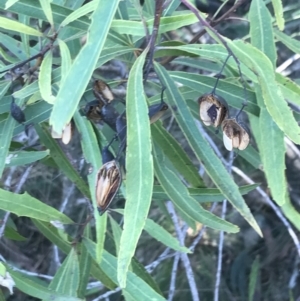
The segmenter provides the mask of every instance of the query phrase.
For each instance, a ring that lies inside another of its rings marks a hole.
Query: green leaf
[[[53,28],[53,24],[54,26],[52,11],[51,7],[50,2],[53,2],[49,0],[39,0],[40,3],[44,13],[48,21]]]
[[[249,280],[248,298],[249,301],[253,301],[254,299],[255,289],[259,279],[259,272],[260,266],[259,261],[259,257],[257,256],[251,266],[251,270]]]
[[[28,239],[18,233],[15,229],[11,228],[13,227],[6,226],[5,229],[4,233],[4,237],[11,240],[20,241],[25,241]]]
[[[221,193],[219,189],[215,188],[187,188],[190,196],[200,203],[216,202],[220,202],[224,200],[225,198],[223,194]],[[152,198],[158,200],[167,200],[168,196],[165,192],[162,186],[158,185],[154,185]],[[239,190],[242,195],[244,195],[253,190],[260,185],[258,184],[255,184],[251,185],[247,185],[239,187]]]
[[[78,291],[78,296],[82,298],[85,296],[90,276],[92,264],[92,260],[86,248],[81,245],[80,246],[80,252],[78,252],[79,258],[80,277],[80,281]],[[85,231],[84,236],[85,237],[89,238],[90,236],[91,229],[89,224],[85,227]]]
[[[5,29],[14,31],[30,35],[42,37],[43,35],[42,33],[34,29],[17,21],[10,19],[2,17],[0,17],[0,28],[4,28]]]
[[[63,252],[67,255],[71,250],[71,245],[67,235],[61,230],[56,228],[51,224],[47,223],[34,219],[32,219],[32,221],[39,231],[48,239],[54,244]],[[116,286],[112,281],[100,268],[97,262],[93,260],[92,259],[91,275],[96,279],[103,283],[106,287],[112,290],[116,288]],[[82,252],[84,252],[83,249]]]
[[[55,98],[52,93],[51,84],[52,61],[52,52],[48,51],[44,58],[40,67],[39,80],[38,78],[39,87],[42,98],[50,104],[52,104],[55,102]]]
[[[259,49],[268,56],[273,65],[274,69],[276,67],[276,63],[277,57],[274,39],[272,23],[271,16],[264,2],[260,0],[252,0],[249,13],[250,27],[250,32],[252,45]]]
[[[300,97],[299,99],[300,91],[300,86],[290,79],[278,73],[276,73],[276,80],[279,85],[282,92],[284,96],[289,102],[293,102],[295,104],[300,105]]]
[[[165,69],[156,64],[155,65],[155,69],[161,81],[167,88],[166,92],[168,99],[170,105],[177,107],[175,117],[187,140],[194,151],[198,159],[202,161],[206,170],[206,171],[216,185],[222,192],[224,195],[241,214],[249,223],[259,235],[262,235],[259,227],[249,209],[238,190],[237,186],[229,175],[225,168],[213,151],[207,142],[200,134],[196,126],[191,113],[188,109],[184,101],[175,84]],[[170,190],[165,192],[170,193]]]
[[[161,123],[157,122],[151,126],[152,139],[159,145],[162,150],[166,150],[165,153],[174,166],[185,179],[192,187],[205,187],[205,185],[199,174],[197,170],[186,153],[175,139],[162,127]]]
[[[132,272],[128,271],[127,273],[126,284],[125,288],[122,290],[130,295],[129,296],[135,300],[152,301],[154,300],[159,301],[165,301],[165,299],[146,283]],[[117,259],[106,251],[104,249],[102,260],[100,264],[101,269],[114,281],[118,282],[117,273]],[[83,242],[88,251],[92,257],[92,258],[96,259],[96,245],[90,240],[84,239]]]
[[[48,288],[54,291],[68,296],[77,297],[77,291],[79,287],[80,277],[79,261],[76,249],[72,247],[68,255],[54,276]]]
[[[169,163],[164,155],[158,147],[154,145],[153,149],[154,157],[153,155],[154,160],[155,174],[158,180],[164,189],[169,198],[174,202],[175,206],[183,212],[189,217],[194,220],[202,223],[214,229],[226,231],[235,233],[239,231],[238,227],[230,223],[223,220],[204,209],[190,196],[187,189],[178,177],[169,167]]]
[[[278,40],[284,44],[287,47],[294,52],[300,54],[300,41],[295,39],[284,33],[276,29],[274,29],[274,32],[277,39]]]
[[[261,156],[265,174],[267,179],[268,185],[271,191],[272,197],[276,202],[280,206],[284,204],[287,191],[286,179],[285,174],[285,153],[286,151],[284,141],[284,135],[283,133],[274,122],[272,118],[264,107],[261,111],[259,120],[260,130],[261,137],[259,145],[259,149],[262,155]]]
[[[284,99],[279,88],[276,83],[275,78],[274,70],[270,61],[261,51],[249,44],[241,41],[232,42],[227,40],[229,46],[241,62],[245,64],[257,74],[262,91],[264,101],[268,111],[281,130],[293,141],[297,144],[300,144],[300,130],[298,124],[294,118],[291,110]]]
[[[296,228],[299,232],[300,230],[300,225],[299,221],[300,219],[300,215],[299,211],[295,208],[290,199],[288,194],[286,194],[286,198],[285,202],[281,208],[284,214],[289,220]]]
[[[50,151],[51,156],[59,167],[65,174],[76,186],[86,197],[90,198],[89,188],[85,182],[72,165],[68,159],[64,152],[55,140],[51,136],[47,129],[46,125],[42,124],[42,125],[35,124],[35,128],[42,142]]]
[[[114,241],[116,250],[116,254],[119,254],[122,231],[120,226],[110,214],[109,217],[109,218],[113,234]]]
[[[19,272],[15,271],[10,267],[6,265],[7,270],[10,274],[15,282],[17,288],[21,291],[30,296],[46,301],[79,301],[84,300],[75,297],[69,296],[53,291],[42,285],[37,281],[39,280],[32,277],[29,277]]]
[[[45,150],[47,151],[24,151],[10,152],[6,159],[5,164],[6,162],[6,167],[16,166],[20,166],[32,163],[42,159],[49,155],[49,150]]]
[[[106,213],[100,216],[97,209],[96,194],[95,195],[96,180],[97,174],[99,169],[102,164],[101,159],[101,153],[99,149],[98,141],[92,126],[90,122],[86,118],[81,116],[77,110],[74,116],[74,118],[77,128],[81,135],[81,144],[84,155],[87,162],[91,164],[92,168],[92,172],[88,176],[89,188],[94,210],[94,216],[96,223],[97,252],[97,257],[99,262],[101,260],[101,256],[104,246],[106,227],[107,219],[107,215]]]
[[[148,116],[148,110],[143,87],[143,68],[147,52],[145,50],[135,62],[129,74],[127,89],[126,106],[127,130],[126,170],[126,200],[124,218],[124,229],[122,234],[118,259],[118,279],[121,287],[125,287],[126,281],[126,274],[144,225],[150,207],[153,184],[153,164],[151,152],[150,127],[150,122]]]
[[[146,270],[142,264],[134,257],[133,257],[131,262],[130,269],[132,271],[139,277],[145,281],[148,284],[156,291],[162,295],[162,294],[157,284]],[[111,215],[109,215],[111,225],[117,254],[119,253],[119,249],[122,232],[120,225],[113,219]],[[119,209],[118,208],[117,212],[123,215],[125,210]]]
[[[104,45],[108,32],[118,4],[119,0],[113,0],[111,1],[99,2],[98,5],[91,18],[92,20],[88,32],[87,41],[73,63],[65,79],[62,83],[56,99],[53,108],[50,118],[50,123],[53,127],[54,131],[60,134],[65,126],[65,125],[69,123],[87,86],[89,81],[96,66],[97,61]]]
[[[183,246],[180,246],[179,241],[163,228],[152,220],[147,218],[146,223],[144,229],[150,235],[154,238],[160,242],[173,249],[177,251],[187,253],[191,253],[191,251],[187,248]]]
[[[28,16],[45,21],[48,21],[38,1],[24,0],[20,0],[16,3],[10,7],[8,11],[17,13],[21,13]],[[52,3],[51,6],[53,15],[53,19],[56,24],[60,23],[69,15],[73,12],[72,10]],[[83,30],[87,30],[90,21],[87,17],[83,17],[77,20],[68,25],[75,28]],[[0,0],[0,8],[4,9],[4,2]]]
[[[84,5],[77,9],[66,17],[60,25],[60,27],[63,27],[76,20],[83,16],[84,16],[91,12],[95,10],[97,6],[97,1],[93,1]]]
[[[13,136],[13,132],[16,122],[13,118],[9,115],[5,121],[4,125],[3,125],[0,137],[0,146],[1,144],[0,151],[0,177],[2,177],[2,174],[5,167],[6,161],[7,156],[9,151],[9,147]],[[17,104],[21,103],[18,101],[16,101],[16,105]]]
[[[66,77],[68,73],[72,63],[72,61],[69,49],[66,43],[62,40],[58,39],[59,49],[60,47],[61,63],[61,81],[63,81]]]
[[[24,216],[34,218],[39,220],[51,222],[54,221],[58,221],[65,224],[70,224],[74,222],[71,219],[62,213],[55,209],[45,204],[37,199],[32,197],[28,193],[21,194],[17,194],[4,190],[0,189],[0,209],[11,212],[19,216]]]
[[[285,22],[283,14],[283,10],[282,1],[280,0],[272,0],[272,4],[274,9],[275,15],[276,20],[278,28],[281,30],[283,30],[285,25]]]

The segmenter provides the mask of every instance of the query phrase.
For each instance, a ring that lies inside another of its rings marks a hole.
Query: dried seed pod
[[[149,107],[149,111],[148,116],[149,114],[150,122],[151,124],[157,121],[165,112],[168,108],[168,105],[166,103],[162,102],[160,104],[156,104]]]
[[[115,159],[104,164],[100,169],[97,174],[96,183],[96,199],[98,207],[98,210],[101,215],[107,210],[110,204],[113,200],[117,193],[121,184],[122,178],[120,168],[118,163]]]
[[[22,111],[21,107],[16,104],[14,98],[12,98],[11,106],[10,107],[11,115],[17,122],[22,124],[23,123],[26,121],[24,112]]]
[[[104,81],[100,80],[96,80],[94,83],[93,88],[93,92],[95,96],[98,100],[104,104],[110,103],[114,98],[113,94],[109,86]]]
[[[250,133],[246,126],[243,124],[237,121],[236,118],[230,118],[232,119],[227,119],[223,121],[222,125],[223,135],[223,141],[225,146],[227,150],[231,151],[233,148],[237,148],[240,150],[244,150],[248,145],[250,141]]]
[[[198,100],[198,102],[200,106],[200,117],[203,122],[206,126],[210,126],[211,125],[215,127],[216,127],[220,126],[224,119],[228,117],[228,107],[227,103],[222,97],[215,94],[209,93],[202,95]]]
[[[95,100],[86,104],[85,108],[83,110],[84,115],[90,120],[91,120],[96,123],[98,123],[102,121],[101,110],[102,106],[100,106],[98,101],[96,100]]]

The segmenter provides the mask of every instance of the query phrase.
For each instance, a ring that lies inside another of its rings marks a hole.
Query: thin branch
[[[180,253],[178,251],[174,258],[173,265],[171,275],[171,279],[170,284],[168,296],[168,301],[172,301],[175,294],[176,279],[178,266],[179,261],[180,257]]]
[[[218,253],[217,268],[215,285],[214,292],[214,301],[218,301],[219,299],[219,289],[221,280],[222,262],[223,251],[224,241],[224,231],[220,231],[219,238],[218,249]],[[221,218],[224,219],[225,217],[226,212],[227,208],[227,202],[226,198],[223,202],[222,207],[222,211]]]
[[[187,280],[188,280],[191,292],[192,298],[193,301],[200,301],[200,298],[198,294],[198,291],[191,266],[189,259],[186,253],[181,253],[181,255],[180,256],[186,271]],[[184,246],[184,236],[182,232],[180,227],[178,218],[174,207],[171,201],[168,201],[166,204],[168,211],[170,214],[175,227],[176,233],[178,238],[181,245]]]
[[[145,64],[144,69],[144,82],[146,82],[152,65],[153,64],[153,60],[155,44],[158,34],[160,22],[161,15],[163,10],[163,6],[164,0],[156,0],[155,3],[155,13],[154,20],[153,29],[150,40],[148,45],[149,49],[149,50]]]
[[[219,290],[221,281],[222,263],[223,254],[224,240],[224,231],[220,231],[219,238],[218,251],[218,255],[217,268],[215,285],[214,294],[214,301],[218,301],[219,299]],[[227,165],[228,172],[231,174],[232,166],[234,159],[234,152],[230,152],[229,157],[229,161]],[[225,219],[227,207],[227,201],[226,198],[223,202],[222,207],[221,219]]]

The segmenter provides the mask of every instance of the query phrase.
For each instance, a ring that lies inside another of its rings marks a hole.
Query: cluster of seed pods
[[[224,98],[213,93],[207,93],[200,97],[198,101],[200,108],[200,117],[204,124],[207,126],[219,127],[220,126],[223,132],[223,142],[227,150],[231,151],[235,148],[240,150],[244,150],[248,146],[250,139],[250,135],[246,125],[238,121],[238,117],[233,118],[229,118],[229,110],[228,105]]]
[[[101,216],[108,208],[115,197],[122,183],[122,173],[124,170],[121,157],[126,148],[127,129],[126,110],[121,115],[117,112],[113,105],[114,96],[109,86],[104,82],[100,80],[96,80],[94,83],[93,90],[96,100],[88,103],[85,108],[84,112],[88,119],[89,119],[95,123],[105,123],[117,133],[112,140],[102,151],[102,162],[103,164],[97,173],[96,180],[95,194],[98,210]],[[148,114],[150,123],[156,122],[165,112],[168,108],[168,106],[163,100],[163,88],[161,96],[161,103],[150,106]],[[119,140],[119,149],[116,158],[112,154],[109,149],[110,146],[114,140]]]

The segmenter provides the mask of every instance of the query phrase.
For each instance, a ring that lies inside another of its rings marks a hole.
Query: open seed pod
[[[102,121],[102,119],[101,110],[103,106],[101,106],[97,100],[94,100],[86,104],[85,108],[83,110],[84,115],[90,120],[96,123],[98,123]]]
[[[216,127],[220,126],[224,119],[228,117],[228,107],[227,103],[222,97],[215,94],[209,93],[202,95],[198,100],[198,102],[200,106],[200,117],[203,122],[206,126],[210,126],[211,125],[215,127]]]
[[[116,195],[121,185],[122,177],[119,165],[115,159],[104,164],[100,169],[97,174],[96,181],[96,199],[98,210],[101,215],[106,211]]]
[[[239,122],[234,118],[230,118],[232,119],[227,119],[223,121],[222,125],[223,135],[223,141],[225,146],[227,150],[232,151],[233,148],[237,148],[240,150],[244,150],[248,145],[250,141],[250,133],[246,126],[243,124]]]
[[[113,94],[109,86],[105,82],[100,80],[96,80],[94,83],[93,87],[93,91],[94,95],[98,100],[104,104],[110,103],[114,98]]]

